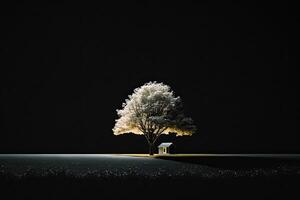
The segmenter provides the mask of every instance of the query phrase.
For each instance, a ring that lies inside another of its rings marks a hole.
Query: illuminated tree
[[[191,118],[188,118],[184,116],[182,103],[180,97],[176,97],[170,87],[162,83],[153,82],[149,82],[140,87],[135,89],[133,94],[123,103],[121,110],[116,110],[119,117],[116,121],[115,127],[113,129],[114,136],[127,133],[133,133],[145,136],[149,145],[149,154],[153,156],[153,147],[158,137],[162,134],[176,133],[177,136],[188,135],[192,135],[196,129]]]

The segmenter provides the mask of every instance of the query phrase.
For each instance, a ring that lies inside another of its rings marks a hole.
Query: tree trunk
[[[154,146],[153,144],[149,144],[149,154],[151,157],[154,153],[153,145]]]

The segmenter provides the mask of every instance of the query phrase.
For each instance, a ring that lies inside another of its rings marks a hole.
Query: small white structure
[[[170,143],[162,143],[158,146],[158,150],[159,154],[170,154],[170,149],[173,144],[174,143],[168,142]]]

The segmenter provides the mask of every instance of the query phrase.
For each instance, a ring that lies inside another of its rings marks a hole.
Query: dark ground
[[[298,189],[300,181],[300,163],[299,156],[285,157],[221,156],[216,156],[172,157],[148,158],[117,155],[0,155],[0,174],[1,194],[7,197],[6,199],[122,199],[126,198],[133,199],[160,199],[164,197],[170,199],[181,199],[190,197],[216,199],[232,198],[241,199],[272,199],[277,198],[288,199],[299,197]]]

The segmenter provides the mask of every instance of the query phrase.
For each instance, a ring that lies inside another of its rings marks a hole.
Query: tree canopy
[[[177,136],[187,135],[191,135],[195,132],[196,128],[191,118],[185,117],[183,110],[183,106],[180,97],[176,97],[174,93],[169,86],[162,83],[153,82],[149,82],[135,89],[132,95],[129,95],[123,104],[121,109],[116,111],[119,117],[116,121],[115,127],[113,129],[113,134],[118,135],[127,133],[131,133],[145,135],[149,145],[153,145],[159,136],[162,134],[176,133]]]

